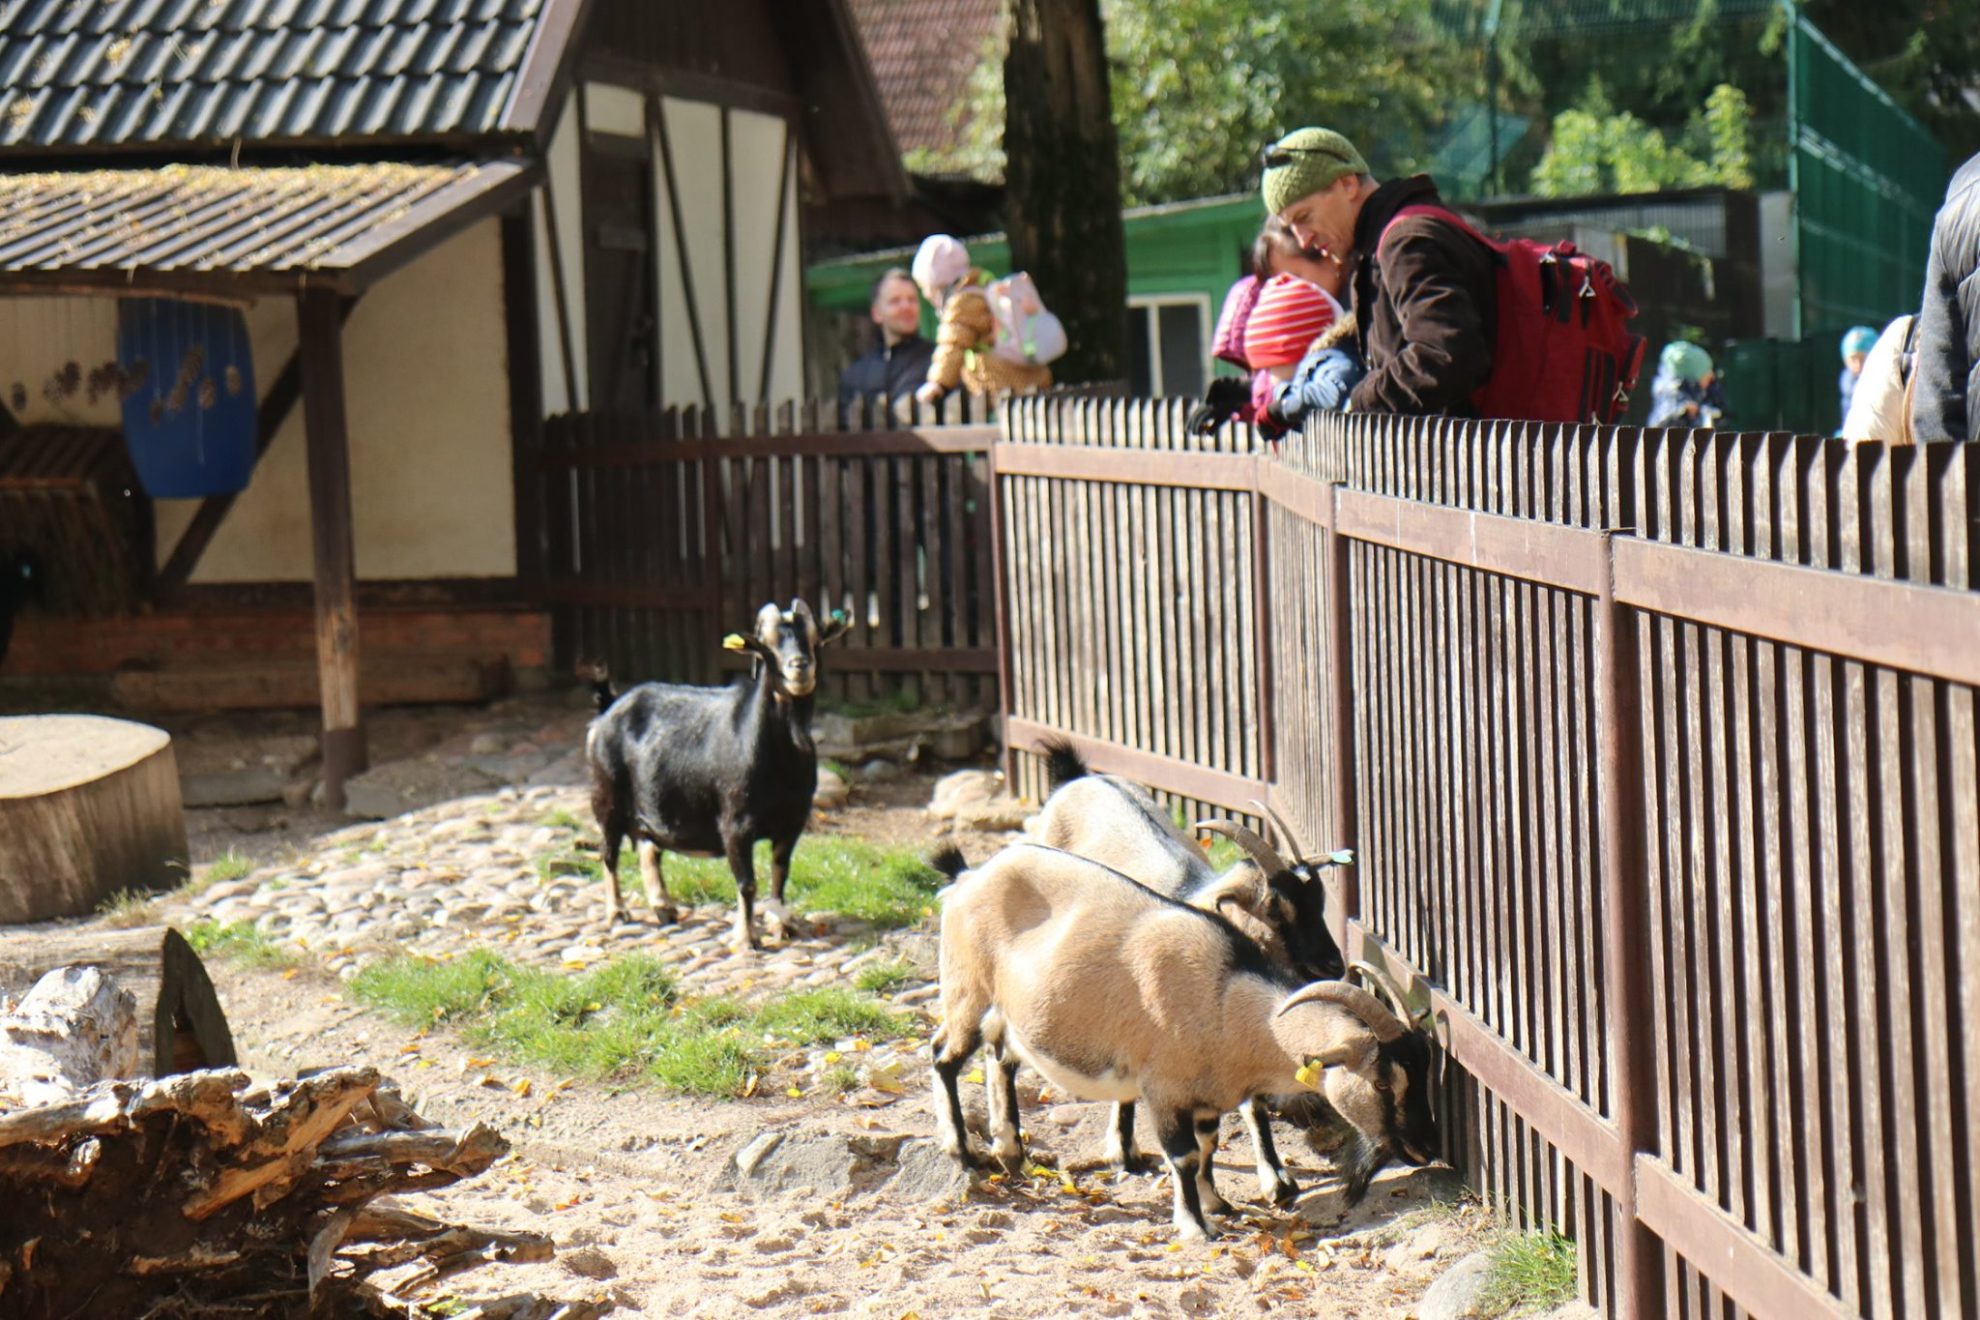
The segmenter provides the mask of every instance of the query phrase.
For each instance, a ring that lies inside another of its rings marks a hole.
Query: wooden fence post
[[[1257,683],[1258,777],[1269,785],[1276,783],[1276,702],[1270,584],[1269,505],[1264,493],[1267,470],[1274,460],[1260,453],[1253,468],[1253,487],[1250,493],[1252,524],[1252,588],[1254,643]],[[1292,840],[1285,840],[1285,846],[1292,847]]]
[[[1357,849],[1356,824],[1356,780],[1354,760],[1352,671],[1350,649],[1351,610],[1347,540],[1339,529],[1340,481],[1328,482],[1330,506],[1325,573],[1327,595],[1328,661],[1331,714],[1330,756],[1334,836],[1316,847]],[[1359,917],[1359,876],[1363,860],[1357,852],[1354,865],[1341,869],[1338,892],[1340,909],[1335,924],[1338,945],[1345,954],[1350,949],[1348,924]]]
[[[1013,707],[1013,672],[1009,619],[1011,603],[1003,502],[998,461],[999,445],[1010,440],[1013,427],[1021,423],[1026,407],[1014,403],[1003,411],[1000,437],[991,443],[985,459],[992,555],[992,569],[989,586],[993,599],[987,605],[993,610],[998,661],[999,703],[1002,739],[1000,762],[1006,791],[1016,796],[1017,790],[1015,755],[1010,730]]]
[[[1639,669],[1633,612],[1615,599],[1614,531],[1603,531],[1601,589],[1597,602],[1595,668],[1601,784],[1600,810],[1604,898],[1604,974],[1612,1117],[1624,1152],[1625,1169],[1615,1196],[1621,1224],[1616,1285],[1617,1314],[1624,1320],[1652,1320],[1665,1314],[1663,1255],[1660,1241],[1639,1218],[1634,1157],[1656,1151],[1655,1069],[1650,976],[1649,923],[1644,860]]]

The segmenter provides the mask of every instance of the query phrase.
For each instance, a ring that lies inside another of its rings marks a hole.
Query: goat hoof
[[[1137,1154],[1112,1161],[1110,1166],[1117,1177],[1124,1178],[1132,1176],[1148,1176],[1161,1172],[1163,1167],[1160,1161],[1150,1156]]]
[[[677,923],[680,918],[679,910],[671,905],[663,907],[657,905],[652,908],[651,915],[655,925],[671,925]]]
[[[1261,1189],[1272,1204],[1280,1208],[1290,1207],[1298,1198],[1300,1191],[1297,1183],[1289,1177],[1281,1177],[1270,1189]]]

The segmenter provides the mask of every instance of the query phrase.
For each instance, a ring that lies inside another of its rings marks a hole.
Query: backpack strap
[[[1466,234],[1498,256],[1503,257],[1506,245],[1486,236],[1454,212],[1440,205],[1419,202],[1400,208],[1385,225],[1377,241],[1376,250],[1378,258],[1392,231],[1403,220],[1422,216],[1436,219]]]

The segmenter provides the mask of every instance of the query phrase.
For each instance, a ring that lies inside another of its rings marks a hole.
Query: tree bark
[[[1008,48],[1004,67],[1007,230],[1014,269],[1027,271],[1066,330],[1070,347],[1052,369],[1058,382],[1126,382],[1128,374],[1126,269],[1117,136],[1111,114],[1108,72],[1098,0],[1011,0],[1008,16]]]

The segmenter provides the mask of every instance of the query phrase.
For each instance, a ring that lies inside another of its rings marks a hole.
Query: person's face
[[[1325,189],[1302,198],[1286,207],[1279,216],[1292,230],[1301,247],[1322,250],[1337,263],[1343,262],[1352,251],[1358,184],[1356,175],[1343,176]]]
[[[896,277],[885,281],[871,307],[871,320],[893,339],[900,339],[913,334],[918,330],[920,311],[918,292],[911,280]]]
[[[1282,251],[1274,254],[1273,273],[1287,273],[1316,286],[1339,298],[1345,281],[1345,270],[1338,262],[1324,257],[1316,258],[1297,251],[1289,252]]]
[[[1851,374],[1860,376],[1865,364],[1867,355],[1863,353],[1852,353],[1846,356],[1845,363]]]

